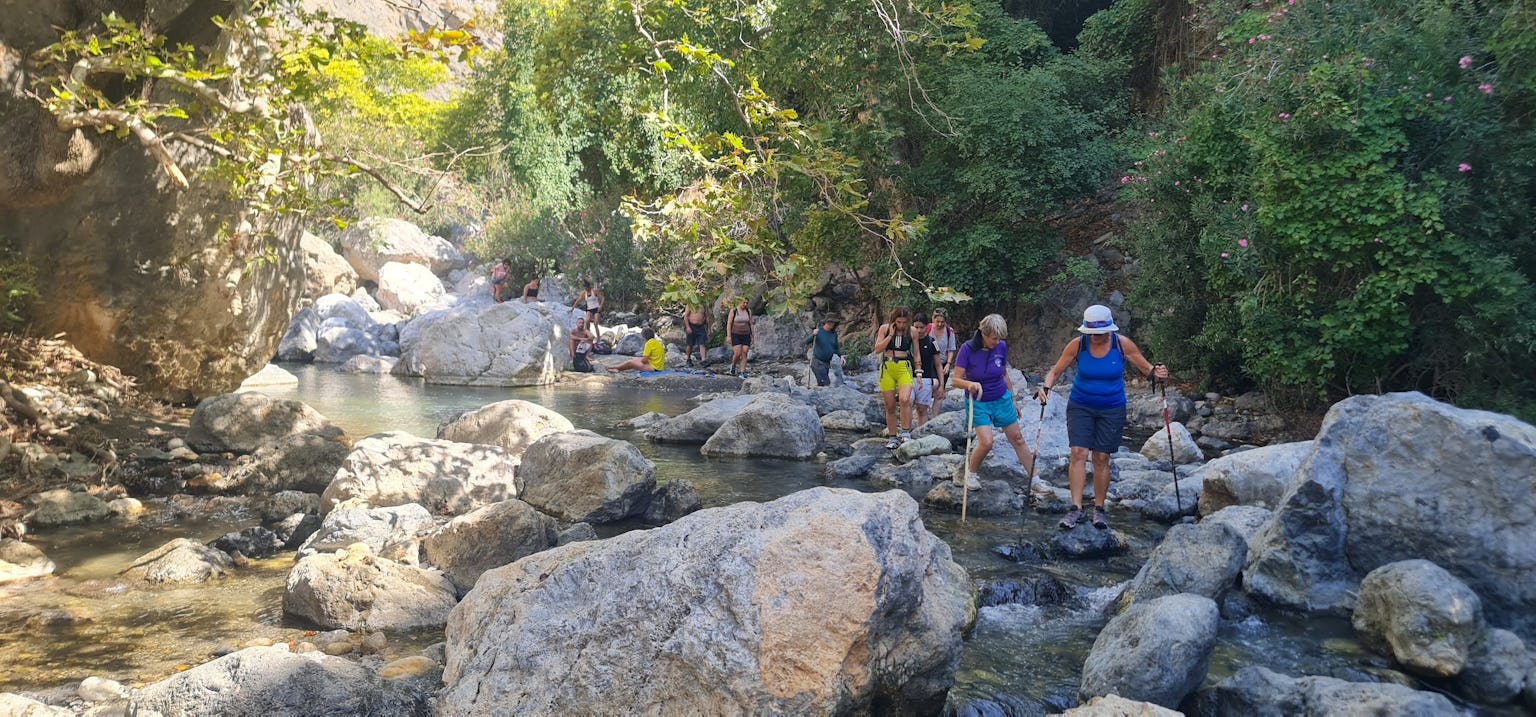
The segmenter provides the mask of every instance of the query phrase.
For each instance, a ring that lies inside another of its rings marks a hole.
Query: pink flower
[[[1458,171],[1462,173],[1470,172],[1474,168],[1469,163],[1463,162],[1458,165]]]
[[[1483,83],[1478,86],[1478,90],[1484,94],[1489,95],[1493,94],[1494,88],[1490,83]]]
[[[1470,68],[1473,62],[1473,58],[1469,55],[1461,57],[1458,62],[1459,67],[1464,70]]]
[[[1240,247],[1245,248],[1248,246],[1248,241],[1245,239],[1241,239],[1237,242]]]
[[[1219,255],[1224,259],[1229,258],[1229,255],[1230,256],[1228,252],[1223,252]]]
[[[1247,44],[1252,45],[1256,42],[1256,38],[1249,38],[1247,42]]]
[[[1451,103],[1453,100],[1452,96],[1445,96],[1443,100],[1446,103]]]
[[[1241,207],[1241,211],[1246,212],[1250,211],[1249,210],[1249,205],[1244,203]]]
[[[1129,182],[1131,178],[1127,176],[1123,176],[1119,179],[1121,184],[1125,184]]]
[[[1288,113],[1283,112],[1278,114],[1278,118],[1282,121],[1288,120],[1292,116]]]

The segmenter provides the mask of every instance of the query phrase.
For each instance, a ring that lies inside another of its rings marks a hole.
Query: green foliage
[[[1536,408],[1536,384],[1523,369],[1536,355],[1536,328],[1518,318],[1532,301],[1532,240],[1525,220],[1531,201],[1532,140],[1528,124],[1500,95],[1499,28],[1526,21],[1523,3],[1506,4],[1491,17],[1455,0],[1338,0],[1245,10],[1233,17],[1220,3],[1205,7],[1203,21],[1221,24],[1215,60],[1174,85],[1166,129],[1149,137],[1148,153],[1123,180],[1147,206],[1137,229],[1142,278],[1135,292],[1142,306],[1151,308],[1153,349],[1175,363],[1205,371],[1217,385],[1238,386],[1253,381],[1322,398],[1355,392],[1413,388],[1476,401],[1511,393]]]
[[[1150,62],[1157,42],[1155,16],[1156,7],[1152,0],[1115,0],[1108,9],[1096,13],[1088,19],[1078,37],[1080,52],[1103,59],[1120,60],[1128,66]]]
[[[15,250],[9,238],[0,235],[0,330],[14,330],[26,325],[28,318],[28,313],[37,294],[35,286],[36,277],[34,269],[21,258],[21,254]]]

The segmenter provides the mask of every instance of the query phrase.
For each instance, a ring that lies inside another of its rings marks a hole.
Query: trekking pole
[[[961,519],[962,523],[966,522],[968,503],[969,464],[971,458],[974,426],[974,402],[968,390],[966,394],[967,404],[967,441],[964,461],[961,467],[962,471],[962,510]]]
[[[1029,479],[1028,496],[1034,496],[1034,486],[1039,474],[1040,442],[1043,431],[1043,426],[1046,410],[1046,403],[1042,402],[1040,406],[1040,415],[1035,438],[1032,447],[1032,459]],[[1022,546],[1024,542],[1024,534],[1026,517],[1028,512],[1028,503],[1021,510],[1021,523],[1018,543]]]
[[[1182,502],[1174,450],[1174,444],[1171,429],[1171,420],[1166,391],[1167,379],[1159,381],[1156,377],[1154,367],[1153,382],[1155,386],[1161,383],[1162,397],[1162,406],[1168,443],[1170,467],[1173,474],[1176,497],[1176,504],[1178,508],[1178,515],[1182,517]]]

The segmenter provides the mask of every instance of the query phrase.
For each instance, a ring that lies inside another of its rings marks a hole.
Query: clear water
[[[36,544],[58,564],[57,578],[0,588],[0,691],[44,692],[66,688],[92,674],[132,683],[149,682],[251,640],[297,641],[305,638],[304,626],[284,619],[280,598],[292,556],[284,555],[236,571],[234,577],[200,586],[157,590],[123,589],[113,577],[137,557],[177,536],[208,540],[258,522],[236,507],[190,521],[170,503],[153,503],[149,515],[132,524],[91,527],[37,534]],[[1023,541],[1043,545],[1054,530],[1055,516],[1030,514],[1020,517],[959,520],[958,515],[924,508],[925,526],[950,545],[956,559],[977,581],[1054,577],[1066,587],[1066,600],[1043,606],[1005,605],[983,608],[967,645],[948,710],[963,714],[1046,714],[1075,704],[1080,667],[1104,621],[1103,610],[1123,582],[1132,578],[1167,528],[1127,513],[1111,513],[1112,522],[1130,539],[1130,554],[1115,559],[1038,565],[1012,563],[993,553],[993,547]],[[706,507],[771,499],[826,483],[820,462],[704,458],[695,446],[655,445],[614,424],[649,411],[676,414],[693,407],[688,395],[597,383],[521,388],[449,387],[389,376],[349,375],[318,366],[285,366],[301,379],[298,387],[263,389],[274,396],[304,400],[355,437],[391,429],[432,437],[438,424],[463,411],[512,397],[537,402],[567,416],[577,427],[632,441],[657,467],[658,481],[686,478],[697,487]],[[1346,621],[1264,614],[1225,624],[1208,681],[1210,685],[1247,664],[1262,664],[1289,674],[1328,674],[1351,679],[1372,679],[1381,664],[1358,647]],[[387,656],[411,654],[440,635],[394,636]],[[876,490],[865,481],[832,483],[859,490]]]

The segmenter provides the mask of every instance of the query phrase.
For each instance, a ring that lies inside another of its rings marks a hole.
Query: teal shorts
[[[977,401],[973,402],[974,418],[974,426],[994,426],[1000,429],[1004,429],[1018,422],[1018,415],[1013,403],[1011,392],[1005,392],[1000,398],[987,402]]]

